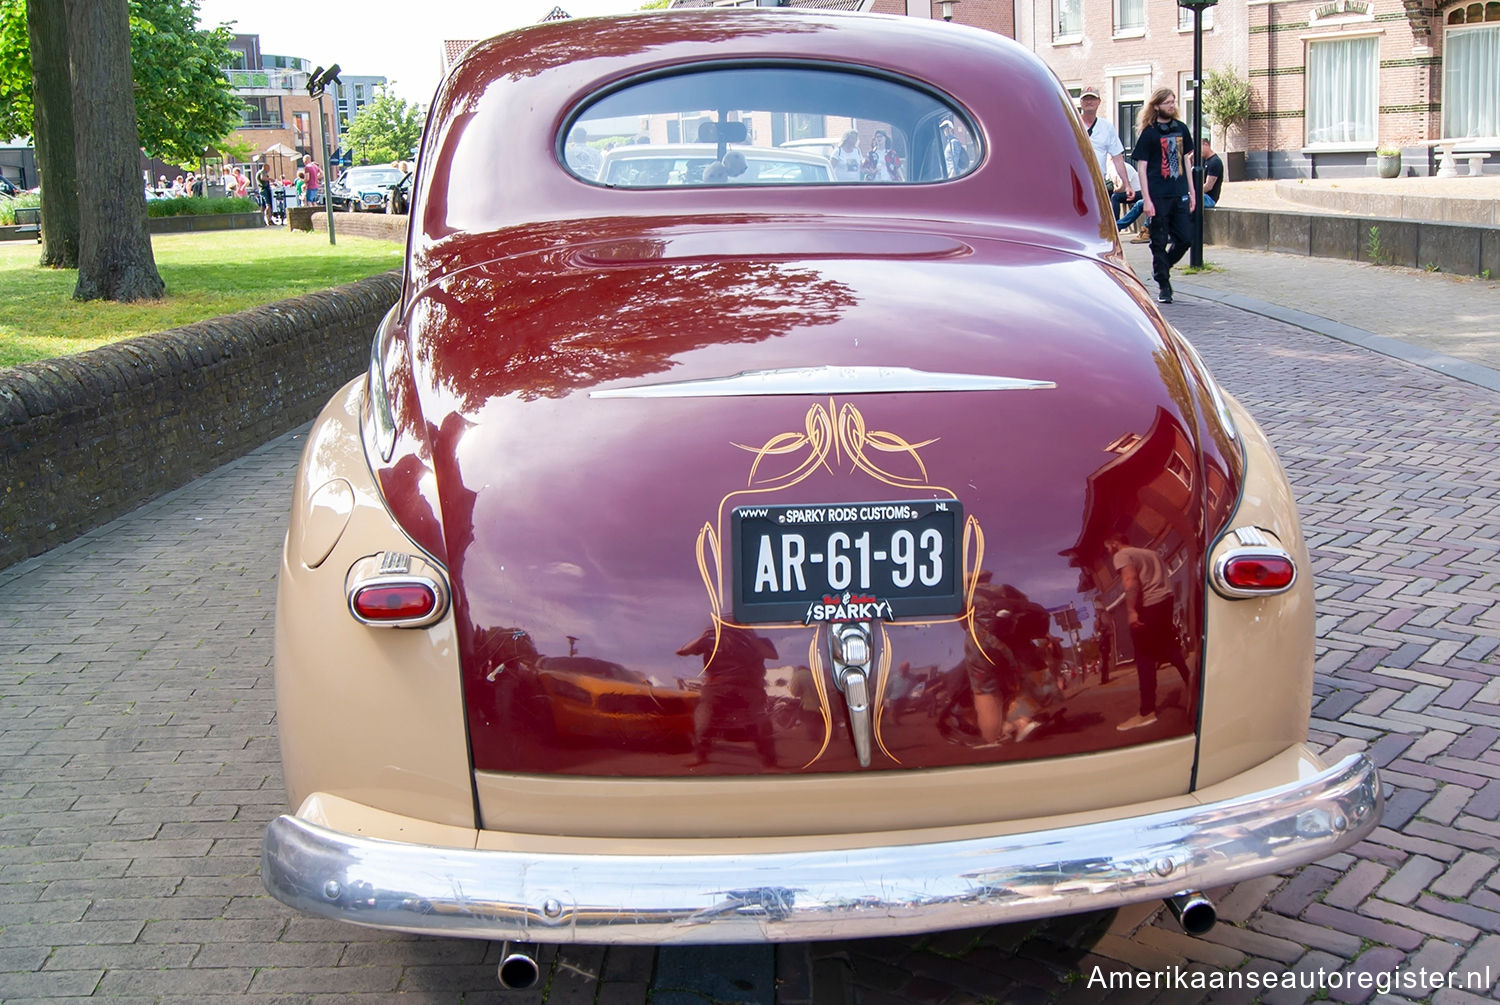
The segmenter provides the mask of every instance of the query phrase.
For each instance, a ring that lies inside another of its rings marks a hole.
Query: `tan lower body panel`
[[[722,837],[841,834],[911,828],[946,827],[1022,819],[1157,800],[1188,792],[1194,738],[1185,737],[1113,751],[992,766],[839,775],[690,779],[572,778],[475,773],[483,826],[505,832],[623,838]]]

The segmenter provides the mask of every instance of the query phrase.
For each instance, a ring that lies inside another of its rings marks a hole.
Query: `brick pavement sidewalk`
[[[1435,274],[1414,269],[1209,245],[1205,250],[1205,263],[1223,269],[1188,276],[1180,266],[1174,270],[1173,287],[1180,293],[1205,297],[1318,331],[1383,353],[1426,365],[1470,381],[1477,375],[1454,361],[1462,361],[1500,372],[1500,277],[1491,280]],[[1149,245],[1125,244],[1127,260],[1148,287],[1152,287]],[[1480,385],[1500,390],[1500,379],[1480,375]]]
[[[1177,934],[1153,904],[1097,916],[920,937],[778,947],[548,951],[548,989],[504,1000],[670,1005],[771,1001],[773,979],[783,1002],[1250,1001],[1249,993],[1117,990],[1091,986],[1096,975],[1381,972],[1396,968],[1491,975],[1477,997],[1456,988],[1381,998],[1450,1004],[1493,999],[1500,963],[1500,477],[1495,460],[1500,394],[1207,301],[1184,297],[1170,312],[1225,384],[1267,425],[1297,490],[1316,567],[1320,637],[1312,741],[1336,754],[1367,745],[1383,768],[1388,800],[1383,826],[1364,844],[1315,866],[1217,891],[1224,923],[1202,940]],[[72,544],[0,573],[0,998],[7,1002],[101,998],[125,1001],[475,1001],[495,998],[495,944],[406,937],[293,915],[262,892],[257,875],[260,830],[283,803],[269,665],[272,598],[289,484],[301,440],[290,435]],[[1308,987],[1263,995],[1266,1002],[1308,1001],[1320,993]],[[1332,989],[1334,1000],[1369,1001],[1374,992]]]

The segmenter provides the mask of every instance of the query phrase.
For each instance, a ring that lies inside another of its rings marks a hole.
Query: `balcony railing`
[[[232,86],[237,89],[262,89],[294,92],[304,88],[308,76],[306,72],[297,70],[275,68],[257,70],[235,69],[226,69],[225,72]]]

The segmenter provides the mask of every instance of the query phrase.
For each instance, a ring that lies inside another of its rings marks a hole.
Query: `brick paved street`
[[[1313,741],[1336,753],[1368,746],[1383,769],[1388,799],[1384,826],[1352,852],[1296,872],[1217,891],[1223,923],[1203,940],[1181,936],[1152,904],[1107,915],[909,938],[779,947],[613,950],[584,947],[545,952],[547,991],[501,996],[493,979],[498,945],[397,936],[294,915],[263,893],[257,876],[260,831],[283,802],[273,721],[271,611],[284,510],[300,440],[289,436],[62,549],[0,573],[0,999],[9,1002],[103,998],[118,1001],[476,1001],[638,1003],[773,1002],[846,1003],[1252,1001],[1253,992],[1114,990],[1091,985],[1092,976],[1180,968],[1183,972],[1387,972],[1397,967],[1482,975],[1474,990],[1327,991],[1334,1001],[1429,1000],[1440,1005],[1493,999],[1500,966],[1500,528],[1500,394],[1221,305],[1182,296],[1168,316],[1193,338],[1219,377],[1267,425],[1298,491],[1317,570],[1320,641]],[[1265,1002],[1302,1002],[1323,994],[1306,988],[1264,994]]]

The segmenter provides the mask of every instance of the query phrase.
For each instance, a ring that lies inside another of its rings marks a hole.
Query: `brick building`
[[[1500,150],[1500,3],[1449,2],[1434,9],[1417,0],[1224,0],[1204,13],[1203,68],[1232,68],[1253,87],[1250,121],[1213,134],[1230,156],[1231,178],[1242,170],[1247,177],[1369,176],[1377,148],[1401,148],[1406,170],[1427,175],[1437,166],[1429,141],[1447,137],[1467,139],[1458,149]],[[1101,86],[1104,108],[1128,144],[1135,135],[1134,119],[1145,99],[1159,86],[1175,88],[1184,119],[1191,122],[1192,15],[1174,5],[1133,0],[1017,0],[1016,37],[1050,64],[1075,94],[1085,81]]]
[[[1492,0],[1364,0],[1224,0],[1204,13],[1203,67],[1233,69],[1253,87],[1251,119],[1228,130],[1212,130],[1233,177],[1368,176],[1377,148],[1401,148],[1406,171],[1425,175],[1437,169],[1437,156],[1430,142],[1442,138],[1462,139],[1457,150],[1500,151],[1500,2]],[[1129,145],[1136,133],[1135,118],[1153,90],[1164,85],[1176,89],[1183,118],[1191,123],[1193,15],[1174,4],[1141,0],[913,0],[674,0],[672,7],[783,6],[941,17],[1008,35],[1042,56],[1076,96],[1086,82],[1100,86],[1107,114]],[[1485,164],[1489,172],[1500,172],[1500,155]]]
[[[231,139],[248,141],[255,155],[263,156],[274,147],[296,151],[295,161],[309,153],[321,164],[324,158],[323,139],[326,134],[330,152],[338,143],[339,130],[334,104],[325,98],[321,111],[318,100],[309,96],[306,89],[309,73],[314,68],[308,60],[299,57],[281,56],[261,52],[259,35],[235,35],[231,45],[232,65],[226,68],[234,93],[243,103],[241,124],[231,135]],[[267,159],[275,173],[295,174],[294,157],[272,154]]]

